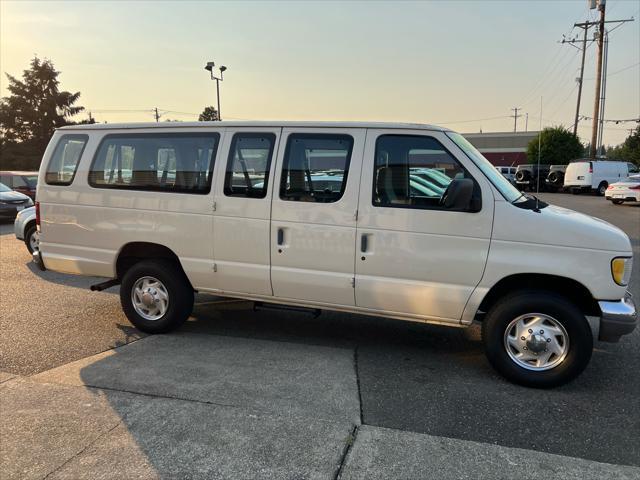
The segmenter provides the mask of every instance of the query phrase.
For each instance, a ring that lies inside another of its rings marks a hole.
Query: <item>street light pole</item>
[[[216,82],[217,105],[217,115],[219,122],[221,119],[220,98],[219,80],[218,78],[215,78]]]
[[[219,77],[214,74],[214,70],[215,64],[212,60],[205,65],[205,70],[210,71],[211,79],[216,81],[216,86],[217,108],[217,120],[221,122],[220,101],[220,93],[219,82],[223,81],[223,74],[225,70],[226,72],[227,67],[223,65],[219,67]]]

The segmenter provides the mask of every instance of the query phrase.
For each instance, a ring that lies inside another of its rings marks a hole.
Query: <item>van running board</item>
[[[322,310],[318,309],[309,308],[296,306],[292,306],[276,304],[260,302],[254,302],[253,311],[262,310],[285,310],[311,314],[316,319],[322,312]]]
[[[90,286],[90,290],[93,291],[97,291],[99,292],[120,284],[121,283],[119,279],[113,279],[97,284],[95,284]]]

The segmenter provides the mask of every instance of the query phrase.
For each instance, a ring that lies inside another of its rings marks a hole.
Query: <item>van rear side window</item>
[[[255,198],[262,198],[266,196],[271,161],[275,140],[275,135],[271,133],[239,133],[234,136],[230,151],[225,175],[224,192],[225,196],[233,196]]]
[[[60,139],[49,162],[45,176],[45,182],[50,185],[69,185],[73,182],[78,164],[88,140],[88,135],[63,135]]]
[[[93,160],[89,174],[89,184],[94,187],[184,193],[205,194],[210,191],[212,175],[219,138],[217,133],[188,134],[176,133],[162,134],[124,134],[108,135],[103,139]]]
[[[322,134],[291,134],[288,139],[281,178],[280,193],[280,198],[284,200],[325,203],[332,203],[338,201],[343,195],[346,185],[353,144],[353,137],[346,135]]]

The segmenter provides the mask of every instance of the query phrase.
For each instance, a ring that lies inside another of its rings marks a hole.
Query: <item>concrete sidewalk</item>
[[[177,334],[144,338],[137,342],[27,378],[0,374],[0,446],[2,479],[25,478],[303,478],[307,479],[434,478],[536,478],[552,476],[571,479],[640,478],[640,468],[612,465],[550,454],[401,431],[360,424],[360,403],[353,349],[208,335]]]

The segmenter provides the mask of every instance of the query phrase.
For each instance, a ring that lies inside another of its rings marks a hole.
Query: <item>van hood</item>
[[[505,202],[510,211],[517,210],[519,214],[505,215],[506,222],[500,222],[497,215],[494,230],[494,238],[529,243],[549,244],[560,246],[605,250],[615,252],[632,252],[631,245],[629,238],[621,229],[603,220],[561,207],[549,205],[538,212],[531,210],[523,210]]]

